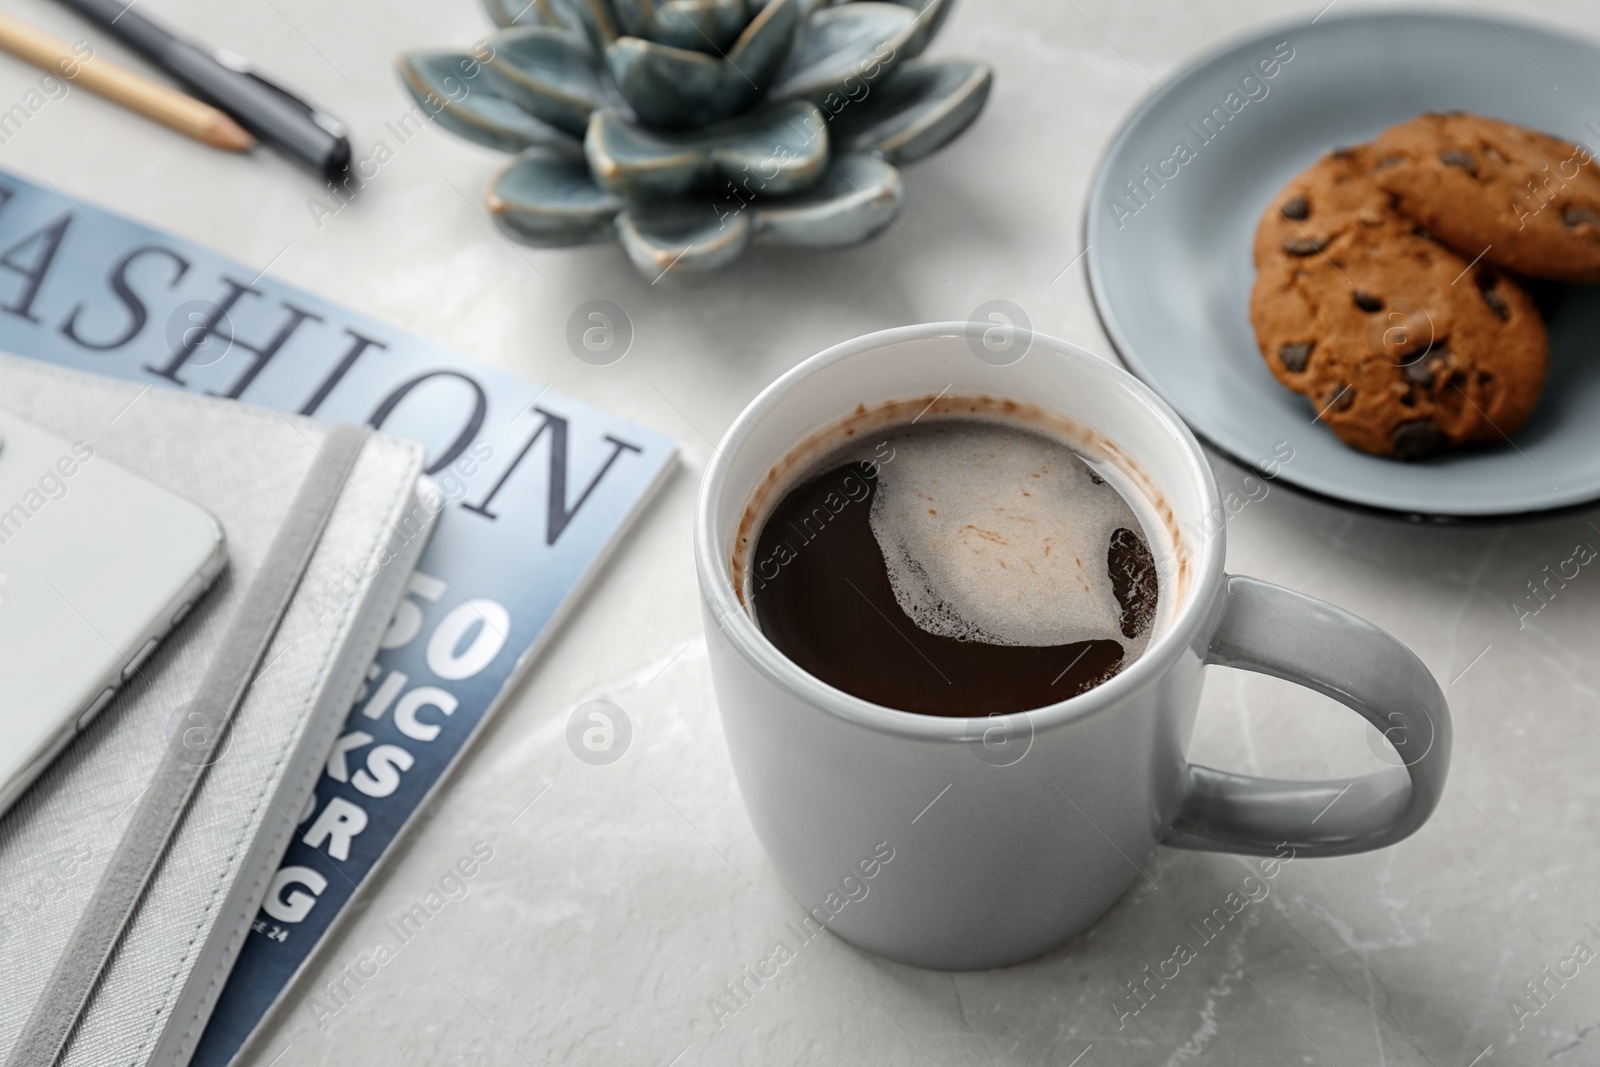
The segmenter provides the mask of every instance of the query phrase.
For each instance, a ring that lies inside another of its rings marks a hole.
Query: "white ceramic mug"
[[[1194,437],[1161,398],[1120,368],[1075,346],[1035,334],[1020,361],[1002,366],[976,355],[967,323],[904,327],[845,342],[804,362],[766,388],[734,422],[708,466],[697,511],[695,553],[714,683],[735,772],[754,827],[781,878],[814,919],[862,948],[905,963],[955,970],[1017,963],[1059,946],[1094,923],[1123,893],[1157,845],[1260,855],[1332,856],[1385,847],[1416,831],[1437,805],[1449,770],[1450,720],[1444,695],[1417,657],[1384,631],[1325,602],[1252,578],[1226,575],[1219,489]],[[1143,473],[1168,508],[1186,574],[1143,656],[1100,686],[1049,707],[991,719],[941,718],[882,707],[834,688],[801,670],[764,636],[736,593],[732,563],[738,526],[757,482],[804,439],[862,405],[940,393],[1015,399],[1091,425]],[[1289,679],[1345,703],[1393,741],[1405,765],[1352,780],[1293,782],[1246,777],[1189,764],[1184,756],[1207,664],[1223,664]]]

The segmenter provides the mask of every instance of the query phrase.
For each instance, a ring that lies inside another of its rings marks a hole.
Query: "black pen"
[[[250,70],[246,60],[229,52],[209,49],[178,37],[132,9],[134,4],[118,0],[61,0],[65,5],[106,28],[147,59],[177,78],[203,99],[226,112],[259,139],[312,168],[330,182],[342,177],[350,162],[351,148],[342,123]]]

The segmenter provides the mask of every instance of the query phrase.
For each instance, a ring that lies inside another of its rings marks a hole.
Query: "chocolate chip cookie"
[[[1485,117],[1455,112],[1446,114],[1429,113],[1386,130],[1373,145],[1376,183],[1398,197],[1401,209],[1470,259],[1482,254],[1482,261],[1533,277],[1567,281],[1600,281],[1600,163],[1586,149],[1555,137]]]
[[[1377,156],[1371,145],[1335,151],[1295,178],[1274,200],[1259,224],[1255,249],[1258,272],[1251,299],[1251,318],[1265,361],[1279,382],[1310,399],[1314,414],[1348,445],[1378,455],[1414,460],[1466,442],[1496,442],[1518,429],[1535,407],[1547,373],[1546,329],[1525,290],[1496,269],[1467,261],[1393,206],[1391,197],[1373,180]]]

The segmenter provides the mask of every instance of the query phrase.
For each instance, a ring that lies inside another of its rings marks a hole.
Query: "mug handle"
[[[1405,765],[1350,780],[1285,781],[1239,775],[1191,764],[1186,766],[1181,804],[1163,843],[1178,848],[1271,856],[1285,842],[1300,856],[1338,856],[1381,848],[1407,837],[1424,823],[1438,804],[1446,782],[1451,748],[1451,723],[1447,703],[1432,674],[1408,648],[1373,624],[1319,599],[1249,577],[1229,575],[1220,623],[1211,639],[1205,662],[1244,669],[1292,681],[1337,700],[1361,715],[1395,745]]]

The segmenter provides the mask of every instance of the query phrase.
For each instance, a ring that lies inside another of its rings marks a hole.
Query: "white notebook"
[[[374,433],[362,447],[290,606],[228,731],[72,1033],[60,1062],[71,1064],[184,1063],[191,1053],[288,842],[315,809],[314,785],[426,542],[441,500],[422,474],[424,450],[414,443]],[[6,407],[167,487],[213,513],[226,529],[230,567],[136,677],[0,821],[0,1062],[7,1058],[85,908],[128,821],[230,620],[331,429],[308,420],[242,405],[94,377],[0,354],[0,399]]]

